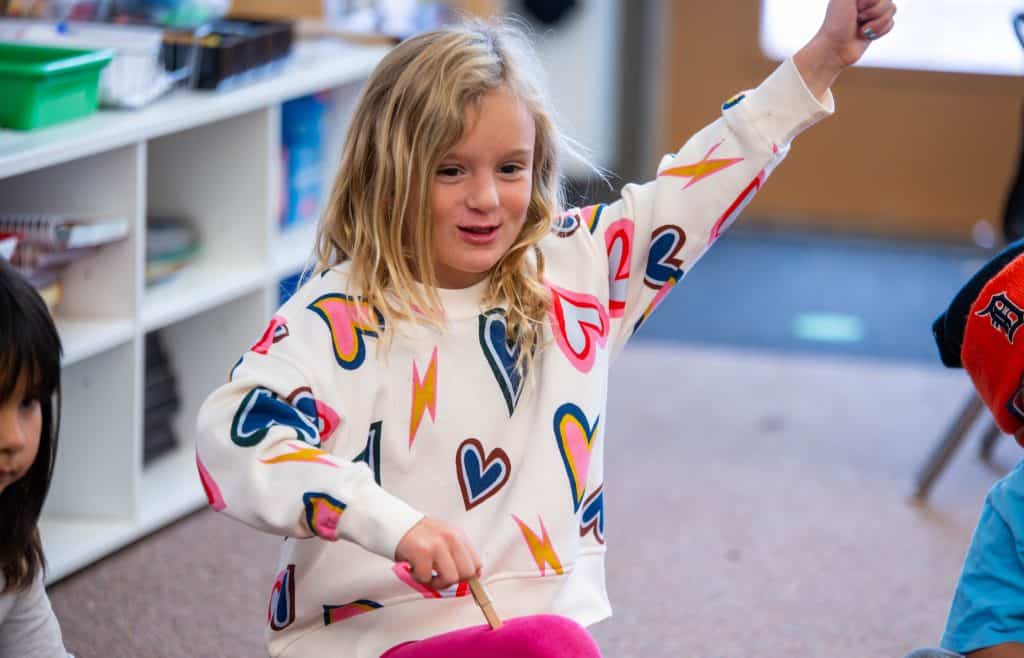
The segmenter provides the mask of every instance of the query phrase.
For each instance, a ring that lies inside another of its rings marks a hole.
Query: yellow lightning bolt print
[[[290,443],[286,445],[291,451],[269,458],[260,460],[262,463],[271,465],[289,462],[308,462],[321,464],[337,468],[338,464],[331,455],[322,450],[298,443]]]
[[[429,364],[427,368],[425,377],[421,379],[416,362],[413,363],[412,402],[409,438],[409,448],[411,449],[417,433],[425,410],[429,412],[432,421],[436,420],[435,416],[436,410],[436,400],[437,348],[435,347]]]
[[[694,164],[671,167],[660,172],[658,176],[673,176],[691,179],[682,189],[686,189],[702,180],[743,161],[743,158],[717,159],[709,159],[713,152],[719,148],[724,142],[719,142],[709,150],[701,161]]]
[[[538,537],[524,522],[514,515],[511,516],[519,526],[542,575],[546,575],[546,566],[550,565],[558,575],[562,575],[564,571],[560,561],[551,543],[548,533],[541,517],[539,517],[542,538]]]

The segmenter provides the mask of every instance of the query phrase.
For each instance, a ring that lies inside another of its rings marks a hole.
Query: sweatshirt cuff
[[[831,90],[826,91],[824,101],[819,101],[808,88],[792,59],[788,58],[749,95],[748,102],[739,104],[737,109],[744,108],[756,126],[759,132],[781,148],[787,146],[798,135],[835,111],[834,99]]]
[[[390,560],[394,560],[397,546],[403,536],[425,516],[397,497],[387,492],[371,480],[365,486],[358,497],[345,511],[343,523],[339,524],[339,537],[355,542],[367,549]]]

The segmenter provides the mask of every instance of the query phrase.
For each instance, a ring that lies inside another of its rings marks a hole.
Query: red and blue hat
[[[990,409],[999,428],[1007,434],[1015,434],[1024,424],[1024,239],[1009,245],[977,271],[957,294],[946,311],[937,318],[933,325],[933,332],[943,364],[950,367],[963,367],[969,374],[980,396]]]

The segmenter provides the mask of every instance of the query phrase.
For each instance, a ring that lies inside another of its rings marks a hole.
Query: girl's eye
[[[38,401],[33,398],[27,398],[21,401],[20,408],[24,411],[28,411],[34,408]]]
[[[440,167],[437,172],[439,176],[448,177],[453,177],[457,176],[460,172],[458,168],[453,166]]]
[[[517,174],[525,169],[523,165],[516,163],[510,163],[501,166],[500,171],[502,174],[511,175]]]

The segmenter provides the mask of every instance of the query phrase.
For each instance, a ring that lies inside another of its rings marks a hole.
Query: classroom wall
[[[457,8],[479,16],[510,14],[526,21],[542,70],[543,84],[559,126],[567,136],[583,148],[587,163],[569,159],[564,162],[565,173],[571,178],[584,181],[593,175],[590,165],[611,170],[617,169],[619,163],[620,107],[619,96],[623,33],[624,0],[581,0],[555,25],[547,25],[531,20],[522,0],[448,0]],[[657,2],[662,0],[631,0],[631,4]]]
[[[587,0],[580,3],[559,23],[552,27],[536,26],[536,52],[546,72],[546,85],[551,104],[565,133],[588,150],[588,158],[596,167],[611,168],[617,165],[619,114],[618,96],[621,32],[619,28],[621,0]],[[565,163],[568,176],[587,177],[592,171],[581,163],[570,160]],[[509,9],[519,9],[517,2],[509,2]]]
[[[745,223],[776,224],[891,236],[968,241],[978,220],[1001,223],[1003,200],[1017,165],[1024,83],[1020,78],[857,68],[846,71],[834,88],[838,113],[796,140],[793,151],[745,213]],[[759,3],[754,0],[719,0],[710,4],[669,0],[667,9],[660,139],[661,153],[675,150],[682,141],[716,116],[718,104],[739,90],[754,86],[776,66],[758,50]]]

